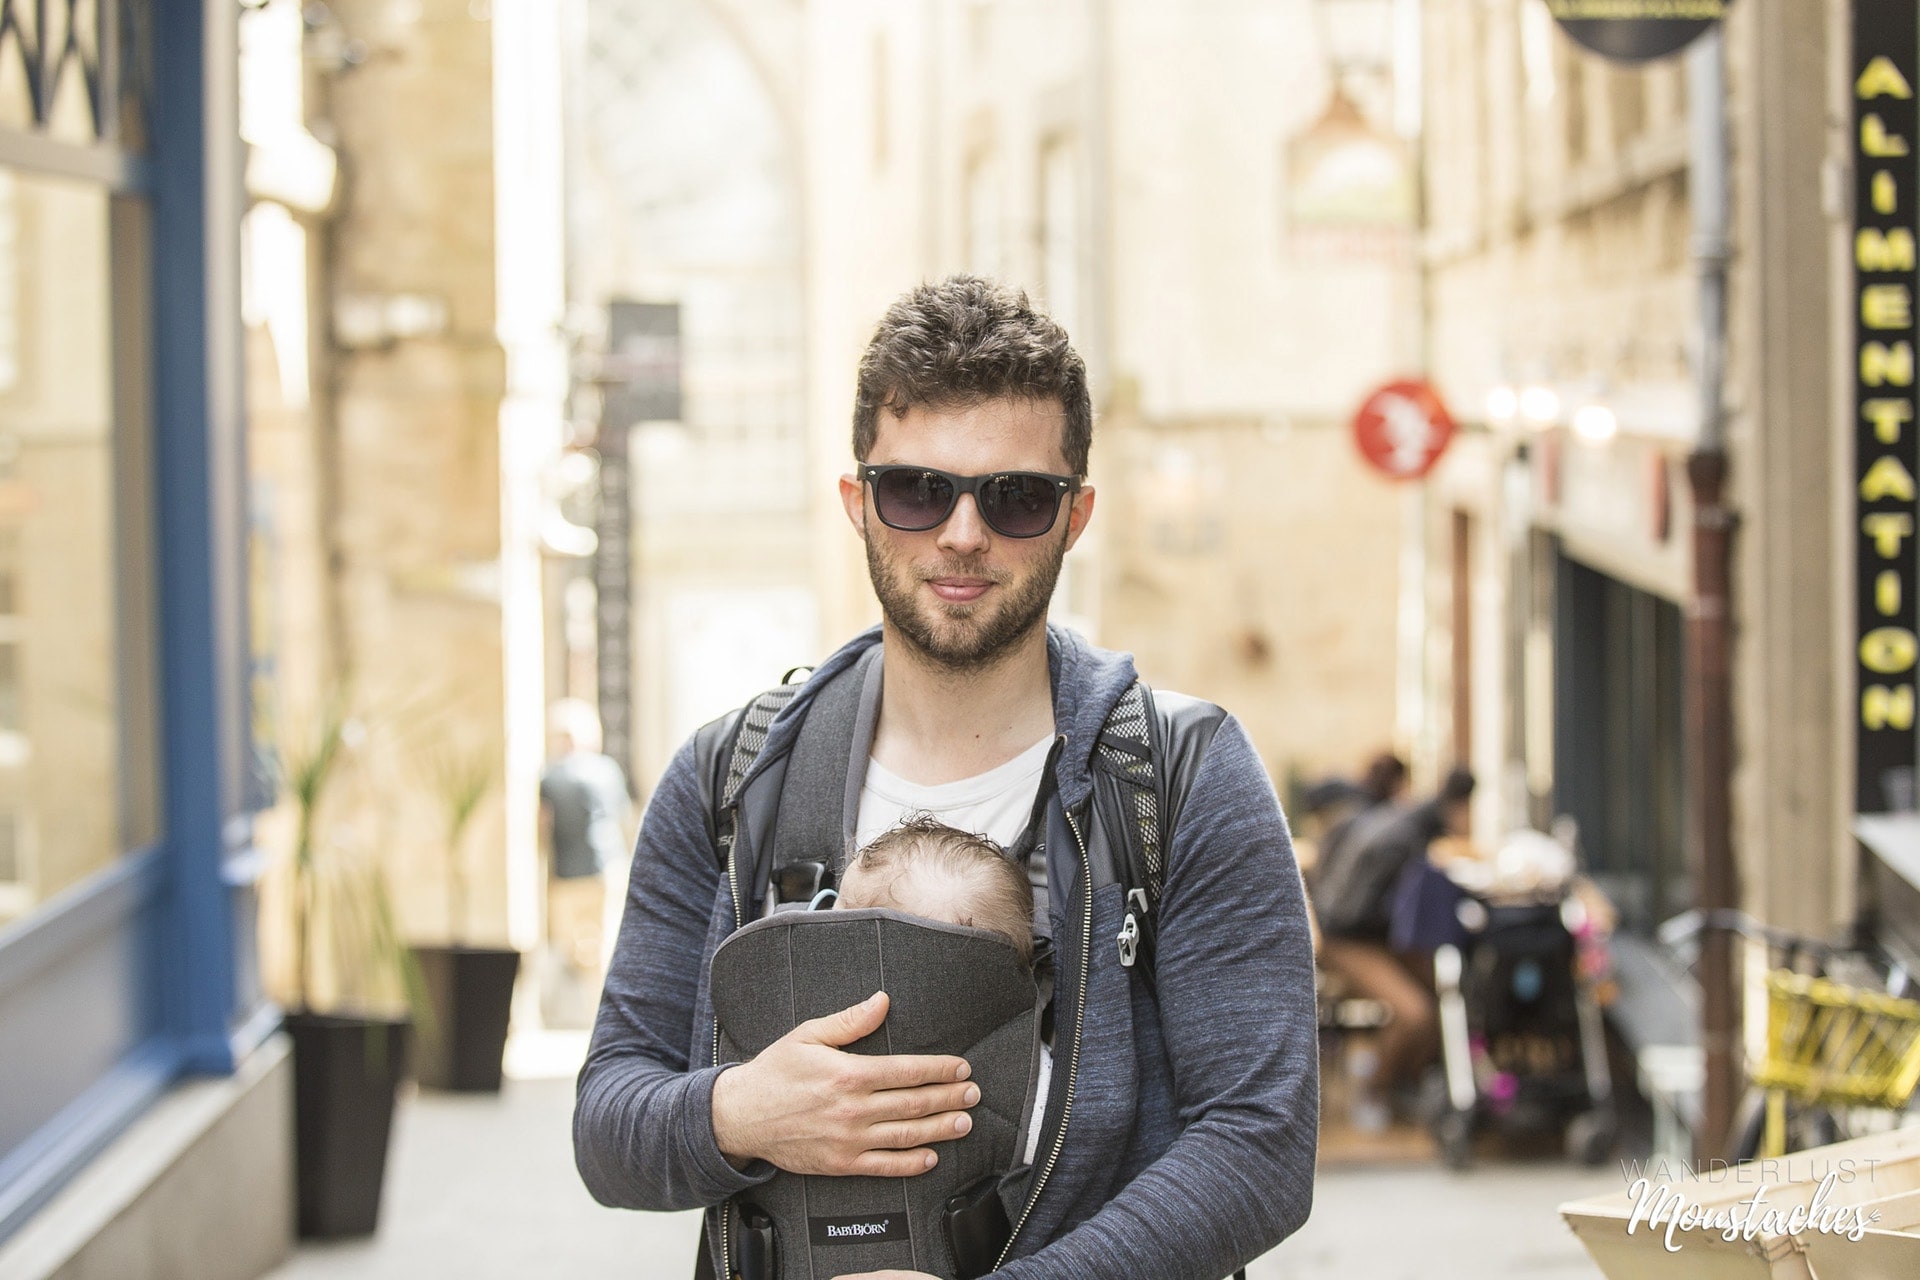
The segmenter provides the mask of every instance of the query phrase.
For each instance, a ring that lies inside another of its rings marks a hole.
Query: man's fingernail
[[[964,1134],[970,1131],[971,1125],[971,1120],[969,1116],[963,1114],[957,1117],[954,1122],[954,1128],[957,1134]]]
[[[980,1089],[976,1086],[969,1086],[964,1095],[964,1105],[969,1106],[977,1104],[980,1098]]]
[[[883,998],[884,992],[876,992],[863,1002],[864,1006],[869,1008],[877,1006]]]
[[[929,1151],[924,1158],[924,1168],[931,1169],[937,1164],[937,1157],[936,1153]]]
[[[956,1071],[955,1080],[964,1080],[968,1078],[971,1069],[969,1063],[963,1061]]]

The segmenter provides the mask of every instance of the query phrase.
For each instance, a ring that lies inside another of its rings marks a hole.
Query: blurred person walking
[[[548,709],[549,761],[540,781],[542,824],[549,855],[547,887],[547,929],[549,946],[562,964],[562,982],[576,986],[596,986],[605,962],[609,920],[608,868],[626,863],[633,801],[621,764],[602,753],[601,724],[592,706],[578,699],[561,699]],[[565,1014],[551,1021],[570,1021]]]
[[[1356,816],[1337,842],[1330,839],[1315,879],[1314,903],[1321,935],[1320,964],[1360,994],[1385,1004],[1393,1015],[1381,1033],[1378,1067],[1371,1082],[1355,1083],[1374,1092],[1374,1101],[1405,1100],[1439,1051],[1438,1013],[1427,956],[1396,951],[1389,943],[1395,896],[1407,871],[1427,858],[1430,845],[1440,837],[1465,835],[1475,778],[1465,768],[1454,768],[1433,797],[1415,806],[1378,805]]]

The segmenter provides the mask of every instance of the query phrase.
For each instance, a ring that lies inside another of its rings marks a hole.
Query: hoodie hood
[[[1056,764],[1056,781],[1062,805],[1075,809],[1092,793],[1091,761],[1096,739],[1110,712],[1137,678],[1131,654],[1095,648],[1073,630],[1050,623],[1047,628],[1048,671],[1053,695],[1055,732],[1067,738]],[[784,756],[792,747],[811,702],[823,685],[852,668],[868,651],[882,644],[883,628],[877,624],[851,639],[813,670],[791,702],[783,708],[770,727],[766,745],[747,778],[754,777],[773,760]]]

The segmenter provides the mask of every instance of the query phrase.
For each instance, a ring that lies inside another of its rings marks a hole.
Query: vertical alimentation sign
[[[1920,469],[1920,445],[1915,424],[1915,356],[1916,210],[1920,205],[1914,148],[1920,141],[1920,119],[1915,100],[1920,33],[1914,0],[1854,0],[1851,73],[1853,77],[1854,255],[1855,432],[1857,725],[1856,810],[1864,814],[1914,808],[1916,664],[1920,662],[1920,584],[1916,584],[1916,471]]]
[[[596,545],[592,568],[596,592],[596,658],[597,708],[603,728],[603,750],[633,776],[634,571],[633,505],[629,441],[632,428],[645,421],[677,421],[682,417],[680,305],[615,299],[609,303],[608,348],[602,371],[602,411],[598,435],[599,481]]]

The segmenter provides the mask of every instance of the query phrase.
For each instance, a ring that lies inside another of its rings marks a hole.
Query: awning
[[[1920,813],[1856,815],[1852,828],[1857,838],[1884,864],[1920,893]]]

